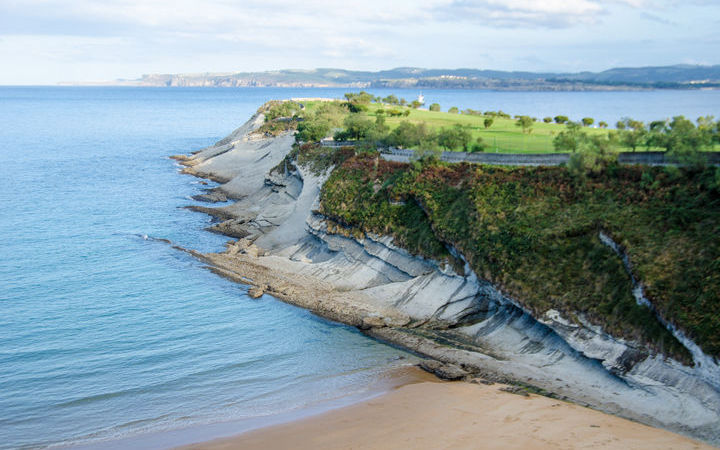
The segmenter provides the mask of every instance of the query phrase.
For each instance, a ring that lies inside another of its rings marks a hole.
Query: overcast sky
[[[169,73],[255,71],[288,68],[307,69],[319,67],[376,70],[404,66],[544,71],[598,71],[614,67],[679,64],[720,64],[720,0],[705,0],[309,0],[0,0],[0,84],[53,84],[60,81],[134,79],[146,73]]]

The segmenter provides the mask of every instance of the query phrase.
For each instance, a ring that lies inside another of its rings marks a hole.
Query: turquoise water
[[[105,441],[197,425],[240,420],[322,405],[344,396],[362,395],[381,372],[411,360],[408,355],[367,338],[350,328],[336,325],[266,296],[254,301],[245,296],[246,288],[213,275],[193,258],[149,237],[169,239],[180,245],[205,251],[221,249],[226,239],[202,230],[210,222],[206,216],[182,209],[203,186],[194,178],[179,175],[168,155],[189,152],[211,144],[245,121],[266,99],[299,96],[341,96],[345,89],[228,89],[38,88],[0,88],[0,205],[0,308],[0,447],[15,448]],[[455,91],[424,91],[428,103],[541,115],[578,112],[609,121],[627,115],[646,120],[680,113],[692,117],[719,112],[720,91],[615,93],[518,93]],[[373,90],[381,96],[393,92],[409,99],[417,95],[417,91]]]

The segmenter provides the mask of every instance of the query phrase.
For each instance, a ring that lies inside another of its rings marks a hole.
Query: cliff
[[[321,201],[328,178],[339,174],[309,163],[293,148],[294,138],[292,130],[271,138],[255,132],[265,122],[262,110],[240,128],[216,144],[187,157],[176,157],[186,166],[184,172],[221,182],[206,198],[234,198],[233,204],[217,207],[194,207],[219,219],[211,229],[236,238],[223,253],[195,254],[221,275],[253,286],[254,296],[265,292],[328,318],[358,327],[369,334],[450,365],[455,374],[483,377],[531,386],[551,395],[720,444],[720,372],[716,361],[670,324],[662,324],[680,343],[675,358],[647,348],[648,343],[606,331],[593,317],[581,314],[569,318],[567,312],[549,308],[541,312],[489,274],[475,271],[476,263],[430,222],[433,212],[427,204],[406,213],[426,215],[416,218],[412,236],[444,237],[434,255],[414,251],[420,246],[432,248],[433,243],[413,242],[390,229],[384,232],[359,228],[344,222]],[[642,282],[634,278],[624,250],[608,235],[595,237],[616,271],[630,271],[630,300],[641,302],[644,297]],[[388,199],[398,206],[408,205],[408,198]],[[370,185],[376,193],[384,186]]]

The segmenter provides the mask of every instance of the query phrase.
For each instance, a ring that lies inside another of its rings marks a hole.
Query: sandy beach
[[[499,384],[488,385],[463,382],[443,382],[418,372],[416,376],[405,374],[408,383],[384,395],[358,404],[292,422],[255,430],[234,437],[181,447],[185,450],[195,449],[222,450],[255,448],[270,449],[397,449],[401,448],[436,449],[440,448],[481,449],[709,449],[713,447],[671,432],[651,427],[576,405],[533,394],[527,396],[503,391],[507,386]]]

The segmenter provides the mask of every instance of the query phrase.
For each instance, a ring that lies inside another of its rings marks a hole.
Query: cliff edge
[[[218,219],[211,230],[233,237],[224,253],[195,254],[219,274],[252,286],[253,297],[265,293],[308,309],[324,317],[358,327],[369,335],[404,347],[457,369],[456,376],[476,376],[531,386],[543,392],[604,411],[720,444],[720,370],[715,359],[705,354],[687,338],[686,347],[694,362],[682,362],[658,353],[644,351],[641,343],[611,335],[591,321],[569,320],[562,312],[550,309],[540,315],[498,285],[476,274],[460,250],[448,247],[452,263],[413,255],[387,235],[355,229],[322,212],[321,189],[333,170],[300,163],[292,130],[272,136],[257,132],[265,120],[261,111],[219,143],[188,156],[175,157],[185,166],[183,172],[221,182],[205,199],[234,199],[230,205],[193,207]],[[606,235],[603,242],[621,261],[623,250]],[[639,281],[636,290],[638,301],[644,296]]]

